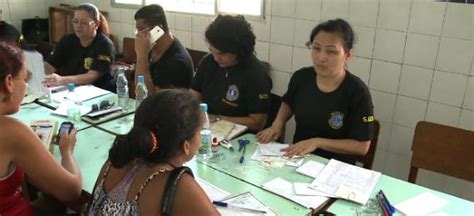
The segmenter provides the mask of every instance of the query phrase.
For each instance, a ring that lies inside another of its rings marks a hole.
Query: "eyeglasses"
[[[110,103],[108,100],[104,100],[102,101],[98,104],[92,104],[91,111],[91,112],[95,112],[101,110],[105,110],[109,109],[114,106],[114,103]]]
[[[82,27],[87,26],[85,27],[90,26],[96,22],[94,21],[88,21],[76,19],[72,19],[72,21],[71,21],[73,25]]]

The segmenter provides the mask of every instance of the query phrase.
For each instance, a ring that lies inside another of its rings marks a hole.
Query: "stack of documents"
[[[301,166],[304,160],[304,156],[296,156],[291,158],[284,156],[284,152],[281,151],[282,149],[287,148],[290,144],[283,144],[275,142],[271,142],[267,144],[261,144],[257,142],[257,148],[250,159],[263,162],[267,165],[273,167],[282,167],[285,165],[290,166],[297,167]]]
[[[79,100],[77,101],[83,102],[103,95],[110,94],[111,92],[94,86],[92,85],[83,85],[75,88],[74,91],[78,97],[73,100]],[[63,102],[68,99],[68,91],[66,90],[55,93],[52,94],[51,97],[53,101],[59,103]],[[53,87],[56,88],[58,87]]]
[[[236,137],[241,134],[247,130],[247,126],[234,123],[224,120],[220,120],[216,122],[214,122],[211,126],[211,130],[214,136],[217,137],[218,141],[219,142],[225,139],[230,140]]]
[[[382,173],[359,167],[332,159],[329,162],[310,185],[310,187],[318,191],[328,194],[328,195],[353,201],[364,205],[366,204]]]

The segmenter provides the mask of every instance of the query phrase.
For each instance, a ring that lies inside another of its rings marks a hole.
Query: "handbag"
[[[182,167],[175,168],[171,173],[168,179],[165,187],[165,191],[163,196],[161,208],[161,215],[166,216],[167,216],[171,215],[172,205],[174,198],[176,190],[177,184],[178,184],[181,177],[184,173],[187,173],[193,177],[194,177],[193,173],[192,173],[191,169],[185,166],[180,166]]]

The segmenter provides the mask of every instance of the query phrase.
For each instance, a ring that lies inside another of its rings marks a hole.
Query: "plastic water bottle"
[[[136,108],[138,108],[138,107],[145,98],[147,97],[148,91],[145,84],[144,80],[144,76],[143,75],[139,75],[135,93],[136,95]]]
[[[118,76],[116,82],[116,91],[118,98],[118,105],[125,109],[127,108],[127,103],[129,96],[128,82],[126,77],[125,74],[125,69],[123,68],[119,68],[119,71]]]
[[[68,92],[66,97],[67,109],[67,115],[70,121],[77,125],[80,122],[81,118],[81,114],[80,109],[82,105],[82,103],[79,98],[76,92],[75,91],[75,84],[73,83],[68,83],[67,86]]]
[[[207,113],[208,107],[206,103],[202,103],[201,102],[200,107],[203,117],[203,127],[201,131],[201,144],[198,150],[197,158],[201,160],[205,160],[210,159],[211,155],[212,133],[210,128],[210,124],[208,115]]]

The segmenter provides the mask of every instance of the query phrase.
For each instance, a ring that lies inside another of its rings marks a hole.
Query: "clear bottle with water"
[[[123,68],[119,68],[118,71],[118,75],[116,81],[116,91],[118,98],[118,106],[122,107],[125,110],[127,107],[127,103],[129,96],[128,82],[126,77],[125,74],[125,69]]]
[[[73,83],[68,83],[67,86],[68,91],[66,97],[67,113],[68,119],[72,122],[77,125],[80,122],[81,118],[81,111],[80,111],[82,104],[76,92],[75,91],[75,84]]]
[[[201,160],[205,160],[210,159],[211,155],[212,133],[210,128],[210,124],[208,115],[207,113],[208,107],[206,103],[202,103],[201,102],[200,107],[203,117],[203,127],[201,131],[201,144],[198,150],[197,158]]]
[[[143,75],[139,75],[138,77],[138,81],[136,86],[136,90],[135,92],[136,98],[135,96],[136,102],[135,107],[138,108],[138,107],[145,98],[147,97],[148,91],[145,84],[144,80],[144,76]]]

